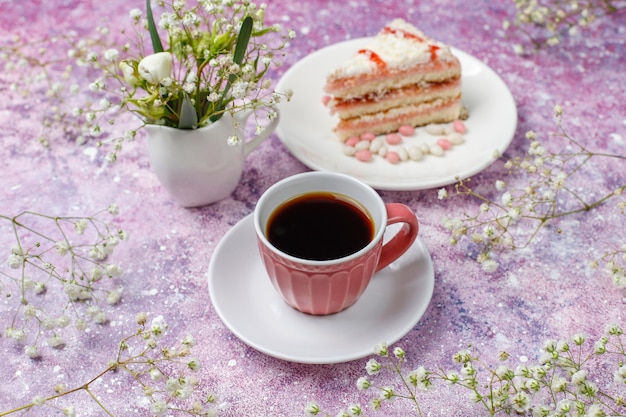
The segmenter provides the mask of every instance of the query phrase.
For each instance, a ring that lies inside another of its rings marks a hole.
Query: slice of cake
[[[334,130],[341,140],[368,132],[378,135],[397,131],[401,125],[421,126],[432,123],[443,123],[458,119],[461,114],[461,68],[459,60],[451,52],[449,47],[428,37],[412,25],[401,19],[396,19],[381,30],[363,49],[337,67],[328,75],[324,89],[327,95],[327,107],[340,118]]]

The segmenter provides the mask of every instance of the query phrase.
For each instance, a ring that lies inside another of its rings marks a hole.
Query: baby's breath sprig
[[[607,325],[603,336],[592,346],[582,334],[573,335],[569,340],[550,340],[545,342],[537,364],[522,364],[513,369],[504,364],[510,357],[505,351],[500,354],[501,364],[493,367],[483,362],[468,350],[464,350],[454,355],[453,359],[460,365],[460,371],[442,372],[436,376],[449,383],[468,389],[471,401],[484,405],[490,416],[501,414],[511,415],[529,413],[535,416],[626,416],[626,404],[620,395],[600,388],[596,382],[606,366],[592,360],[604,355],[616,357],[617,361],[609,366],[615,366],[614,381],[622,387],[625,382],[623,332],[619,325]],[[597,371],[601,373],[593,376],[590,365],[598,365]],[[486,380],[479,379],[486,374]]]
[[[4,69],[0,74],[0,86],[10,98],[8,106],[28,105],[31,109],[34,103],[42,103],[31,115],[41,118],[41,134],[35,138],[46,148],[52,146],[49,138],[55,136],[70,138],[80,145],[99,135],[97,126],[84,115],[81,108],[100,106],[104,104],[87,102],[76,99],[81,91],[88,90],[78,81],[88,75],[90,58],[93,49],[108,44],[109,29],[100,26],[88,37],[73,31],[49,37],[37,38],[16,35],[0,40],[0,63]],[[51,45],[61,49],[65,48],[67,54],[50,55]]]
[[[586,28],[593,22],[605,16],[626,11],[626,2],[622,0],[512,0],[516,7],[516,17],[512,20],[503,20],[503,29],[508,30],[515,27],[531,44],[534,51],[546,46],[554,46],[559,44],[565,35],[573,36]],[[523,54],[525,50],[524,45],[516,44],[513,49],[519,54]]]
[[[599,258],[591,262],[591,267],[596,268],[603,264],[605,270],[610,274],[613,284],[618,288],[626,288],[626,243],[618,249],[613,250],[606,253]]]
[[[128,238],[125,231],[114,228],[113,224],[103,219],[105,213],[114,216],[120,211],[116,205],[112,205],[107,209],[88,217],[72,216],[54,216],[28,211],[11,216],[0,213],[0,224],[8,222],[9,232],[15,237],[15,244],[6,258],[7,271],[0,269],[0,292],[12,309],[10,322],[2,324],[5,337],[25,345],[25,353],[32,358],[38,358],[43,337],[48,337],[47,344],[53,348],[62,348],[65,343],[62,334],[62,329],[73,323],[78,329],[86,329],[90,323],[105,324],[108,317],[101,304],[115,305],[121,300],[122,288],[117,284],[105,283],[102,278],[118,278],[122,272],[120,265],[107,261],[120,242]],[[44,308],[42,298],[46,292],[48,297],[59,297],[58,310],[49,311],[50,303]],[[29,332],[35,333],[29,338]]]
[[[62,384],[54,387],[54,393],[35,396],[31,402],[10,410],[0,412],[0,417],[48,407],[52,410],[61,410],[68,417],[76,416],[76,407],[72,405],[72,395],[85,391],[106,415],[113,416],[117,414],[114,410],[108,409],[103,398],[103,393],[97,392],[96,382],[102,380],[106,375],[114,372],[123,371],[128,374],[132,384],[136,384],[141,389],[148,401],[150,415],[159,416],[174,412],[188,415],[213,417],[218,415],[218,396],[213,393],[199,393],[198,380],[192,375],[202,367],[199,361],[191,356],[191,349],[194,343],[193,337],[187,336],[175,347],[167,346],[161,341],[169,326],[162,316],[157,316],[148,324],[148,314],[140,313],[137,317],[138,329],[133,334],[123,337],[119,343],[116,356],[107,363],[105,368],[83,384],[73,388],[68,388]],[[124,415],[128,410],[119,410],[119,415]]]
[[[488,416],[505,415],[530,415],[544,417],[604,417],[609,416],[626,417],[626,400],[621,393],[626,382],[626,348],[622,326],[615,324],[605,326],[604,334],[593,344],[582,333],[563,340],[549,340],[544,343],[541,354],[533,365],[524,355],[521,364],[511,367],[505,363],[511,358],[507,352],[500,352],[499,363],[491,364],[481,359],[470,346],[454,354],[452,360],[458,368],[453,370],[445,370],[440,367],[434,371],[429,371],[420,365],[413,371],[406,373],[406,352],[400,347],[393,348],[393,358],[384,344],[373,349],[378,358],[368,359],[365,368],[369,376],[357,379],[358,390],[377,389],[380,394],[369,403],[372,410],[380,410],[383,402],[395,398],[410,399],[411,406],[404,415],[422,416],[429,413],[420,407],[417,401],[417,390],[437,390],[439,382],[467,391],[469,403],[458,402],[459,408],[467,415],[485,415],[476,411],[476,407],[484,407]],[[390,386],[376,387],[371,380],[372,376],[385,372],[400,379],[399,389]],[[308,416],[329,416],[314,400],[304,407],[304,413]],[[358,405],[353,405],[335,415],[342,417],[366,416],[364,409]],[[612,372],[612,378],[607,378],[607,372]],[[607,384],[600,387],[600,381]],[[408,394],[398,394],[405,390]]]
[[[373,390],[378,391],[378,396],[372,398],[368,406],[374,410],[380,410],[385,402],[398,398],[410,401],[415,406],[416,416],[423,416],[418,397],[418,391],[427,391],[433,388],[431,374],[422,365],[408,372],[403,371],[406,356],[405,351],[400,347],[395,347],[391,352],[387,345],[383,343],[374,348],[374,353],[379,357],[368,360],[365,367],[368,375],[359,378],[356,383],[358,391]],[[371,381],[371,377],[385,371],[393,373],[400,379],[400,387],[384,386],[377,386]],[[354,404],[335,415],[341,417],[365,416],[365,410],[360,404]],[[305,406],[305,413],[308,417],[329,415],[324,413],[316,402],[311,402]]]
[[[198,0],[194,2],[158,1],[154,16],[149,1],[145,11],[136,8],[129,11],[133,31],[123,32],[128,39],[126,44],[92,51],[89,63],[98,71],[98,77],[88,86],[91,90],[101,94],[102,100],[98,106],[86,107],[81,110],[92,126],[94,133],[101,135],[109,124],[115,124],[116,120],[110,109],[115,109],[115,115],[126,112],[137,116],[141,126],[114,137],[106,137],[97,143],[111,145],[114,149],[106,158],[112,163],[124,144],[135,136],[137,129],[146,124],[163,125],[179,129],[193,129],[209,125],[228,113],[234,114],[243,111],[252,111],[257,118],[256,123],[257,134],[266,126],[260,115],[264,113],[266,121],[277,117],[274,106],[282,101],[291,99],[292,91],[275,92],[269,74],[271,69],[281,66],[287,45],[296,35],[294,30],[285,30],[278,24],[268,24],[265,20],[266,3],[258,4],[250,0],[237,1]],[[270,108],[266,113],[259,110]]]
[[[623,179],[623,184],[601,196],[590,199],[568,185],[571,177],[577,174],[581,175],[582,168],[592,159],[603,157],[613,159],[626,160],[626,156],[622,155],[591,151],[566,132],[562,122],[563,109],[558,104],[554,109],[558,130],[549,134],[550,138],[561,138],[567,142],[567,146],[563,146],[559,152],[549,151],[542,143],[535,132],[529,131],[526,135],[530,145],[526,155],[508,160],[504,166],[515,179],[522,179],[522,185],[513,186],[502,180],[497,180],[494,185],[496,192],[500,193],[499,198],[494,198],[478,191],[471,187],[471,179],[460,180],[455,186],[456,194],[475,197],[481,202],[476,214],[465,213],[462,218],[443,218],[443,224],[451,233],[451,243],[455,245],[463,238],[469,238],[478,249],[477,260],[486,272],[494,272],[498,266],[495,254],[502,252],[527,248],[543,227],[553,225],[561,218],[589,211],[621,195],[626,188],[626,178]],[[438,190],[438,198],[443,199],[448,198],[447,191]],[[554,227],[559,234],[563,231],[558,227]]]

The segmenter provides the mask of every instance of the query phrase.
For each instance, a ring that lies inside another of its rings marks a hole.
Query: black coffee
[[[341,258],[356,252],[363,248],[374,238],[374,224],[368,213],[362,208],[346,196],[325,192],[315,192],[302,195],[288,201],[274,211],[269,219],[266,232],[268,239],[272,245],[284,252],[295,257],[311,260],[327,260]]]

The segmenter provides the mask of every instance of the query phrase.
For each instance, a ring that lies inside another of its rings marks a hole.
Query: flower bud
[[[136,75],[135,68],[132,64],[127,61],[122,61],[119,63],[119,67],[122,73],[124,80],[132,87],[133,87],[139,84],[139,80]]]
[[[137,69],[140,77],[149,83],[154,84],[158,84],[164,79],[171,76],[172,68],[172,55],[168,52],[162,52],[150,55],[145,57],[140,61]]]

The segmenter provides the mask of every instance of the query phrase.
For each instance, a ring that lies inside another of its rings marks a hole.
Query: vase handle
[[[260,133],[244,143],[244,156],[247,157],[250,153],[253,150],[262,142],[272,134],[276,128],[279,122],[280,118],[280,111],[274,107],[270,107],[270,110],[275,113],[275,117],[266,125],[264,130]],[[242,126],[245,124],[249,116],[253,114],[253,110],[250,110],[243,113],[238,119]]]

